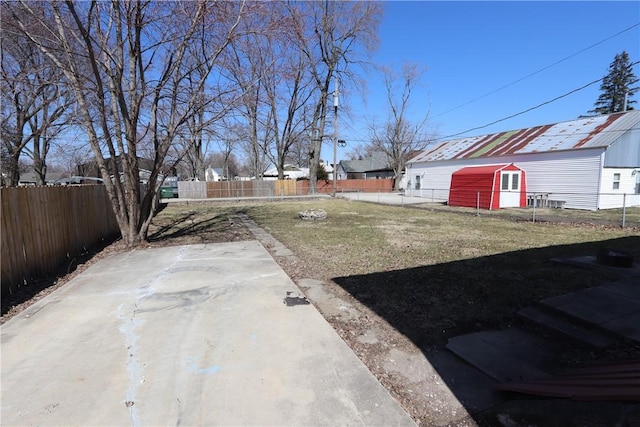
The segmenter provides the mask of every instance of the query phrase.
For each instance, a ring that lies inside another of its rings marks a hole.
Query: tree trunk
[[[15,187],[18,186],[20,178],[19,164],[19,160],[20,152],[16,153],[12,153],[9,159],[9,163],[10,163],[8,172],[9,176],[9,186]]]
[[[318,168],[320,161],[322,142],[322,138],[314,138],[311,144],[311,148],[309,156],[309,194],[317,194],[317,174]]]

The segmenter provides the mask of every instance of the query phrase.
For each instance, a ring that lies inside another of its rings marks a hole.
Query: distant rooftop
[[[349,173],[368,172],[389,169],[390,167],[388,158],[386,154],[381,152],[377,152],[370,156],[356,160],[342,160],[340,163],[345,171]]]

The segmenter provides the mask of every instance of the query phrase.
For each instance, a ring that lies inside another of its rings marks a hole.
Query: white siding
[[[636,127],[629,130],[612,144],[607,150],[604,167],[623,167],[640,168],[640,127]]]
[[[452,173],[461,168],[469,165],[468,162],[460,161],[446,161],[442,162],[416,163],[406,169],[406,174],[409,181],[407,195],[417,197],[422,197],[435,202],[444,202],[448,200],[449,196],[450,183]],[[415,189],[416,175],[420,175],[421,188],[418,190]]]
[[[640,206],[640,194],[636,194],[637,188],[637,175],[640,174],[640,169],[626,168],[604,168],[603,171],[600,191],[601,193],[599,209],[619,208],[625,206]],[[619,188],[614,189],[614,175],[619,173]]]
[[[598,209],[598,193],[600,189],[600,174],[604,148],[578,150],[518,155],[499,157],[431,162],[420,162],[412,163],[407,169],[407,174],[413,184],[415,174],[422,175],[420,190],[414,190],[413,185],[407,195],[429,198],[434,194],[434,201],[447,201],[450,186],[451,174],[462,167],[471,166],[514,163],[526,171],[527,193],[548,194],[549,200],[563,200],[567,208],[585,209],[594,210]]]

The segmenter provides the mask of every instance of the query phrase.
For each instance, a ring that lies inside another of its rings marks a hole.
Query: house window
[[[636,194],[640,194],[640,173],[636,172],[635,177],[636,178],[635,183],[635,189]]]
[[[420,177],[421,179],[420,175],[415,175],[415,189],[418,190],[421,188]]]
[[[613,189],[615,190],[620,188],[620,173],[614,173],[613,178]]]

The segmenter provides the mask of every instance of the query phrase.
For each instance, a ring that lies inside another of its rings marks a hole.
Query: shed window
[[[501,187],[502,190],[508,190],[509,188],[509,175],[507,174],[502,174],[502,178]]]
[[[620,187],[620,173],[614,173],[613,178],[613,189],[619,189]]]
[[[519,186],[519,175],[518,173],[514,173],[513,175],[512,173],[512,190],[518,190]]]

